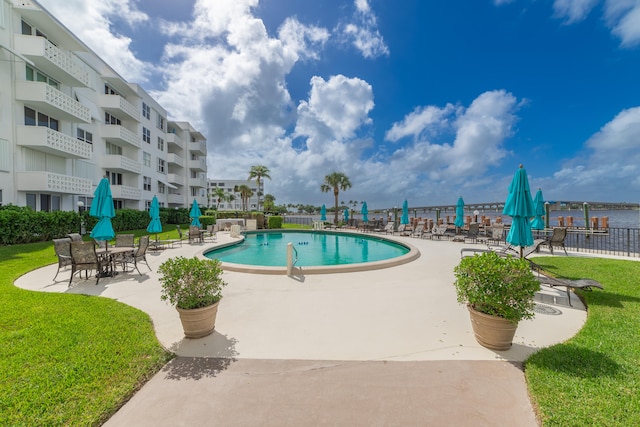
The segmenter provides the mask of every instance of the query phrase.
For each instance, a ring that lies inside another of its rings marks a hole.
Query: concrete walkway
[[[460,259],[460,249],[470,244],[396,237],[419,248],[422,256],[414,262],[386,269],[362,272],[292,277],[225,272],[224,278],[228,283],[217,316],[216,330],[211,336],[195,340],[185,339],[176,309],[161,301],[157,267],[169,257],[198,255],[215,244],[188,245],[149,254],[150,272],[122,274],[114,278],[88,281],[74,278],[71,288],[67,287],[69,272],[61,273],[56,283],[52,282],[57,266],[44,267],[20,278],[15,285],[27,289],[52,292],[79,293],[109,297],[141,309],[151,315],[160,343],[179,356],[147,383],[106,425],[112,426],[207,425],[242,426],[265,425],[404,425],[508,425],[537,426],[520,365],[528,356],[540,348],[562,342],[574,335],[586,321],[586,309],[574,294],[571,308],[563,291],[543,288],[534,320],[520,322],[512,348],[503,352],[490,351],[475,342],[466,308],[456,303],[453,269]],[[218,244],[233,240],[225,233],[219,233]]]

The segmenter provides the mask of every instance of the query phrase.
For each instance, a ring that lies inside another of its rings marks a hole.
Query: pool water
[[[295,265],[300,267],[317,266],[327,266],[373,262],[397,257],[407,254],[410,249],[404,245],[372,236],[343,233],[287,231],[283,232],[269,232],[247,233],[243,243],[214,250],[205,253],[206,257],[228,263],[264,266],[286,267],[287,244],[291,242],[297,252],[298,260]]]

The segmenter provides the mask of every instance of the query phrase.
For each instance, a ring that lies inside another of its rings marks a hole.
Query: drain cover
[[[547,315],[561,315],[562,311],[553,307],[536,303],[534,309],[535,313]]]

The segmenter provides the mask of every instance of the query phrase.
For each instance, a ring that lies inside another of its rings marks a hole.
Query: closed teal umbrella
[[[160,213],[158,200],[156,196],[154,196],[150,206],[149,215],[151,219],[146,230],[150,233],[156,233],[156,243],[158,239],[157,234],[158,233],[162,232],[162,225],[160,219]]]
[[[514,246],[520,246],[520,257],[522,257],[523,247],[530,246],[533,244],[533,238],[529,218],[535,216],[535,212],[531,196],[527,174],[525,169],[520,165],[509,187],[509,193],[502,213],[512,217],[512,222],[506,241]]]
[[[191,209],[189,215],[192,220],[191,225],[194,226],[201,227],[201,223],[199,219],[199,217],[203,215],[202,214],[197,201],[195,198]]]
[[[361,211],[362,217],[362,221],[364,222],[368,222],[368,211],[367,202],[365,201],[364,200]]]
[[[321,215],[320,218],[321,221],[326,221],[326,208],[324,204],[323,204],[321,208],[320,215]]]
[[[462,197],[459,197],[459,198],[456,205],[456,218],[453,224],[457,227],[463,227],[464,225],[464,205],[465,205]]]
[[[102,178],[97,187],[94,193],[94,198],[90,210],[90,215],[100,219],[94,227],[89,235],[96,240],[101,241],[107,241],[113,239],[115,235],[111,221],[111,218],[115,217],[115,212],[110,184],[108,178]]]
[[[533,200],[533,203],[535,214],[534,218],[531,221],[531,228],[537,230],[545,230],[545,222],[544,218],[545,212],[545,204],[543,196],[541,189],[538,190]]]
[[[343,217],[345,222],[348,222],[349,218],[349,213],[348,208],[345,208],[343,213]]]
[[[405,198],[405,200],[403,204],[402,209],[401,224],[409,224],[409,217],[408,202]]]

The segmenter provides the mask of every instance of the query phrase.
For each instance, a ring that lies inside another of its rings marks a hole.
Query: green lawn
[[[45,243],[0,247],[0,425],[23,426],[48,425],[98,425],[106,421],[148,378],[159,370],[172,356],[161,347],[155,337],[149,317],[141,311],[106,298],[69,294],[59,294],[24,291],[13,286],[14,280],[28,271],[56,261],[52,244]],[[640,425],[640,342],[640,262],[569,257],[544,257],[535,260],[553,275],[571,278],[589,277],[601,281],[606,289],[582,293],[589,307],[587,324],[575,337],[564,343],[539,351],[525,363],[525,373],[534,405],[544,426],[623,426]],[[177,238],[177,232],[164,232],[160,238]]]
[[[581,292],[588,306],[588,319],[582,330],[574,337],[566,342],[540,351],[529,358],[525,365],[525,373],[534,405],[537,409],[544,426],[636,426],[640,424],[640,262],[603,259],[594,259],[571,257],[535,258],[545,270],[557,276],[575,279],[590,278],[600,281],[606,289],[589,292]]]

